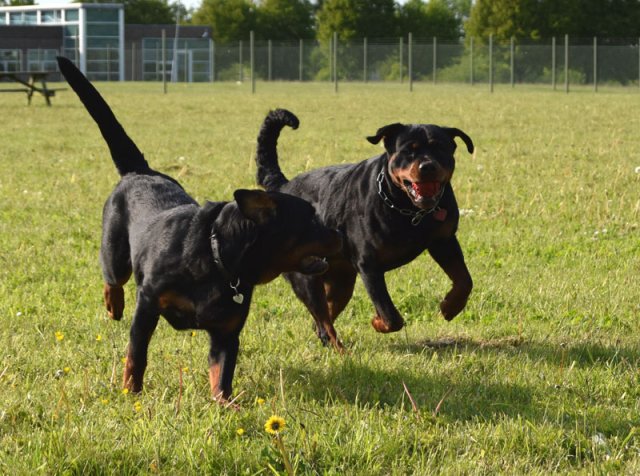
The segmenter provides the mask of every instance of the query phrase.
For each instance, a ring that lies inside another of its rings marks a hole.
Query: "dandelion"
[[[101,398],[101,402],[103,405],[107,405],[109,403],[109,399],[107,398]]]
[[[63,370],[65,374],[69,373],[71,370],[71,368],[67,366],[66,368],[65,366]]]
[[[142,405],[140,401],[136,401],[134,404],[134,409],[136,412],[140,412],[142,409]]]
[[[184,373],[188,373],[189,371],[189,367],[186,366],[182,368],[182,372]]]
[[[263,405],[265,402],[266,401],[262,398],[258,397],[256,399],[256,404],[261,405]]]
[[[64,334],[62,332],[58,331],[56,331],[55,334],[55,339],[59,342],[63,340],[64,338]]]
[[[274,440],[282,456],[284,465],[287,472],[290,476],[294,474],[281,434],[282,430],[284,430],[286,423],[282,417],[276,415],[272,415],[265,424],[265,431],[274,436]]]
[[[246,431],[242,428],[238,428],[236,431],[237,435],[239,436],[243,436],[245,432]]]
[[[124,388],[122,391],[123,396],[124,395],[127,395],[129,393],[129,389],[128,388]]]
[[[196,335],[196,331],[192,331],[191,334],[192,337],[195,337]]]
[[[97,334],[96,339],[97,343],[98,342],[102,341],[102,337],[101,334]]]
[[[265,431],[270,434],[276,435],[280,432],[285,429],[286,423],[283,418],[276,415],[274,415],[269,418],[265,424]]]

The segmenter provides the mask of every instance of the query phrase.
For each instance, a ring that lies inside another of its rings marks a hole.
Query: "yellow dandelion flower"
[[[283,418],[276,415],[274,415],[269,418],[265,424],[265,430],[267,433],[275,435],[284,430],[286,423]]]
[[[127,395],[129,393],[129,389],[128,388],[124,388],[122,391],[122,394]]]
[[[186,367],[186,366],[182,368],[182,372],[184,373],[188,373],[189,371],[189,367]]]
[[[195,337],[196,335],[196,331],[192,331],[191,334],[192,337]]]
[[[237,435],[239,436],[243,436],[245,432],[246,431],[242,428],[238,428],[236,431]]]
[[[127,358],[126,357],[122,357],[121,360],[122,363],[126,363],[127,362]]]
[[[258,397],[256,399],[256,403],[259,405],[263,405],[265,402],[266,401],[262,398]]]
[[[140,412],[142,409],[142,405],[140,401],[136,401],[134,404],[134,409],[136,412]]]
[[[98,342],[102,341],[102,337],[101,334],[98,334],[96,337],[96,341]]]
[[[72,370],[71,369],[70,367],[64,367],[63,371],[65,372],[63,373],[68,373]]]
[[[58,331],[55,332],[55,337],[57,341],[62,341],[64,338],[64,334],[62,332]]]
[[[107,405],[109,403],[109,399],[107,398],[101,398],[101,403],[105,405]]]

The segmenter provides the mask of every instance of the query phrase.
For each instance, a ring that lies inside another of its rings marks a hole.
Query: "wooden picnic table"
[[[30,106],[32,96],[36,93],[41,94],[45,99],[48,106],[51,106],[50,97],[54,96],[56,91],[62,89],[54,89],[47,87],[46,81],[48,76],[51,72],[45,71],[0,71],[0,81],[13,81],[19,83],[22,87],[9,89],[5,88],[0,88],[0,92],[25,92],[27,95],[28,103]]]

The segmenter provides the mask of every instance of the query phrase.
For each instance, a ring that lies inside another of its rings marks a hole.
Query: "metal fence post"
[[[161,37],[161,56],[162,68],[161,66],[162,73],[163,91],[165,95],[167,93],[166,74],[166,48],[165,44],[166,38],[166,30],[162,28]]]
[[[303,63],[304,59],[303,52],[303,39],[300,39],[299,42],[299,81],[302,82],[303,80]]]
[[[368,63],[368,49],[367,38],[365,37],[363,41],[363,81],[366,83],[368,80],[368,72],[367,70],[368,66],[367,61]]]
[[[210,74],[210,81],[213,82],[215,81],[215,44],[214,40],[210,37],[210,46],[209,53],[210,57],[209,58],[210,64],[209,68]]]
[[[489,39],[489,76],[490,92],[493,92],[494,87],[493,84],[493,34],[490,34]]]
[[[252,94],[255,94],[256,82],[254,64],[254,31],[250,31],[250,66],[251,86]]]
[[[132,42],[131,49],[131,81],[135,81],[135,42]]]
[[[403,39],[404,38],[400,37],[399,42],[399,68],[400,82],[402,85],[403,81],[403,65],[404,67],[403,60]]]
[[[433,73],[433,84],[435,85],[437,81],[437,39],[434,35],[433,40],[433,62],[432,66],[433,70],[432,75]]]
[[[569,51],[569,35],[565,34],[564,50],[564,54],[565,58],[564,59],[565,81],[565,93],[569,93],[569,57],[568,59]]]
[[[338,91],[338,32],[333,31],[333,76],[334,80],[333,85],[333,91],[337,93]]]
[[[555,36],[553,37],[552,38],[552,68],[551,72],[552,76],[551,81],[552,79],[552,87],[555,92],[556,88],[556,40]]]
[[[272,41],[268,40],[267,48],[268,58],[268,81],[272,81]]]
[[[472,36],[470,39],[470,85],[473,86],[474,84],[474,39]]]
[[[329,53],[328,57],[329,69],[329,78],[330,82],[334,82],[333,61],[333,48],[334,36],[333,34],[329,40]]]
[[[510,42],[510,83],[512,88],[514,88],[515,73],[514,71],[515,61],[514,57],[515,53],[514,37],[511,37]]]
[[[597,37],[593,37],[593,80],[594,92],[598,92],[597,73],[598,69],[597,52]]]
[[[408,34],[408,70],[409,92],[413,91],[413,74],[412,67],[413,69],[412,58],[412,34],[410,31]]]
[[[243,48],[243,44],[242,40],[239,40],[239,59],[238,57],[239,65],[239,74],[238,79],[240,83],[242,83],[244,78],[243,77],[243,54],[242,50]]]

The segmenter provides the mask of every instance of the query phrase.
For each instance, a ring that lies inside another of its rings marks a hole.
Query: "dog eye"
[[[417,150],[419,148],[420,144],[418,142],[414,142],[411,145],[411,147],[413,150]]]

